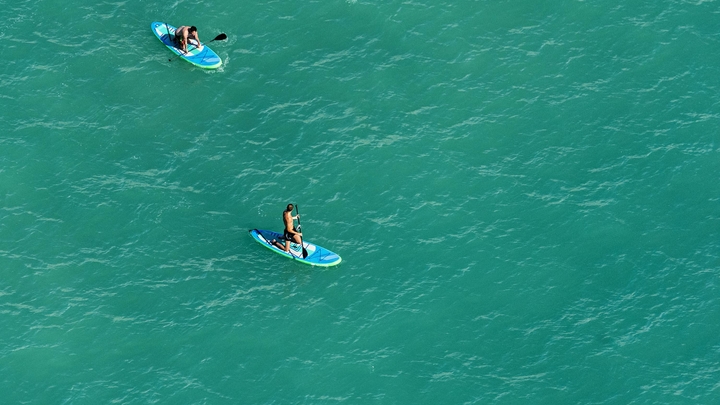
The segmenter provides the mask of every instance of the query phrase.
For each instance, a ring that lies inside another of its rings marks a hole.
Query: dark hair
[[[292,211],[294,207],[293,204],[288,204],[286,210],[288,211]]]
[[[188,31],[191,32],[197,32],[197,28],[195,26],[191,26]]]

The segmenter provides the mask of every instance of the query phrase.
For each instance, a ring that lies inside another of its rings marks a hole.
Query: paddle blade
[[[306,259],[308,255],[308,253],[305,247],[303,247],[302,250],[303,259]]]
[[[221,33],[212,40],[214,41],[218,41],[227,39],[227,35],[225,33]]]

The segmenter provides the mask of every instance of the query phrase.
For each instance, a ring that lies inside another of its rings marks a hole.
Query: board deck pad
[[[321,266],[325,267],[334,266],[338,264],[342,261],[341,257],[335,253],[314,244],[304,241],[303,244],[308,254],[306,258],[302,258],[302,249],[299,244],[291,243],[290,252],[286,252],[274,245],[271,241],[276,240],[284,245],[283,235],[273,231],[253,229],[249,231],[251,235],[258,243],[275,252],[286,257],[294,259],[302,263],[317,266]]]
[[[202,48],[198,49],[193,43],[188,44],[188,52],[185,53],[175,46],[174,35],[176,27],[166,23],[160,22],[152,22],[151,28],[156,37],[175,54],[184,60],[198,67],[206,69],[217,69],[222,65],[222,61],[220,57],[206,45],[201,43]]]

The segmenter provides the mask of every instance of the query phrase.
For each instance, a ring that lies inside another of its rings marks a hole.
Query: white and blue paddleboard
[[[184,52],[175,46],[174,37],[176,27],[166,23],[160,22],[152,22],[151,29],[158,39],[174,53],[186,61],[201,68],[208,69],[216,69],[222,65],[222,61],[220,57],[206,45],[202,44],[198,50],[198,44],[191,40],[187,47],[188,52]]]
[[[251,235],[257,242],[276,253],[296,260],[302,263],[317,266],[329,267],[339,264],[342,260],[340,256],[335,253],[314,244],[303,241],[303,245],[307,252],[307,257],[303,258],[302,248],[299,244],[291,243],[290,252],[286,252],[273,244],[271,240],[276,240],[284,246],[285,241],[282,234],[276,232],[264,230],[253,229],[249,231]]]

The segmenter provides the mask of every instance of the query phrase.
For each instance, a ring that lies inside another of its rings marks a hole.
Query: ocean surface
[[[493,404],[718,404],[720,393],[720,1],[489,0],[165,1],[1,0],[0,35],[4,56],[0,79],[0,404],[378,404],[416,405]],[[315,268],[275,255],[252,240],[248,229],[282,229],[281,213],[288,202],[298,204],[305,239],[337,252],[344,260],[337,268]],[[173,57],[149,30],[152,21],[197,26],[203,42],[225,32],[229,38],[209,44],[225,61],[218,71],[205,71]]]

